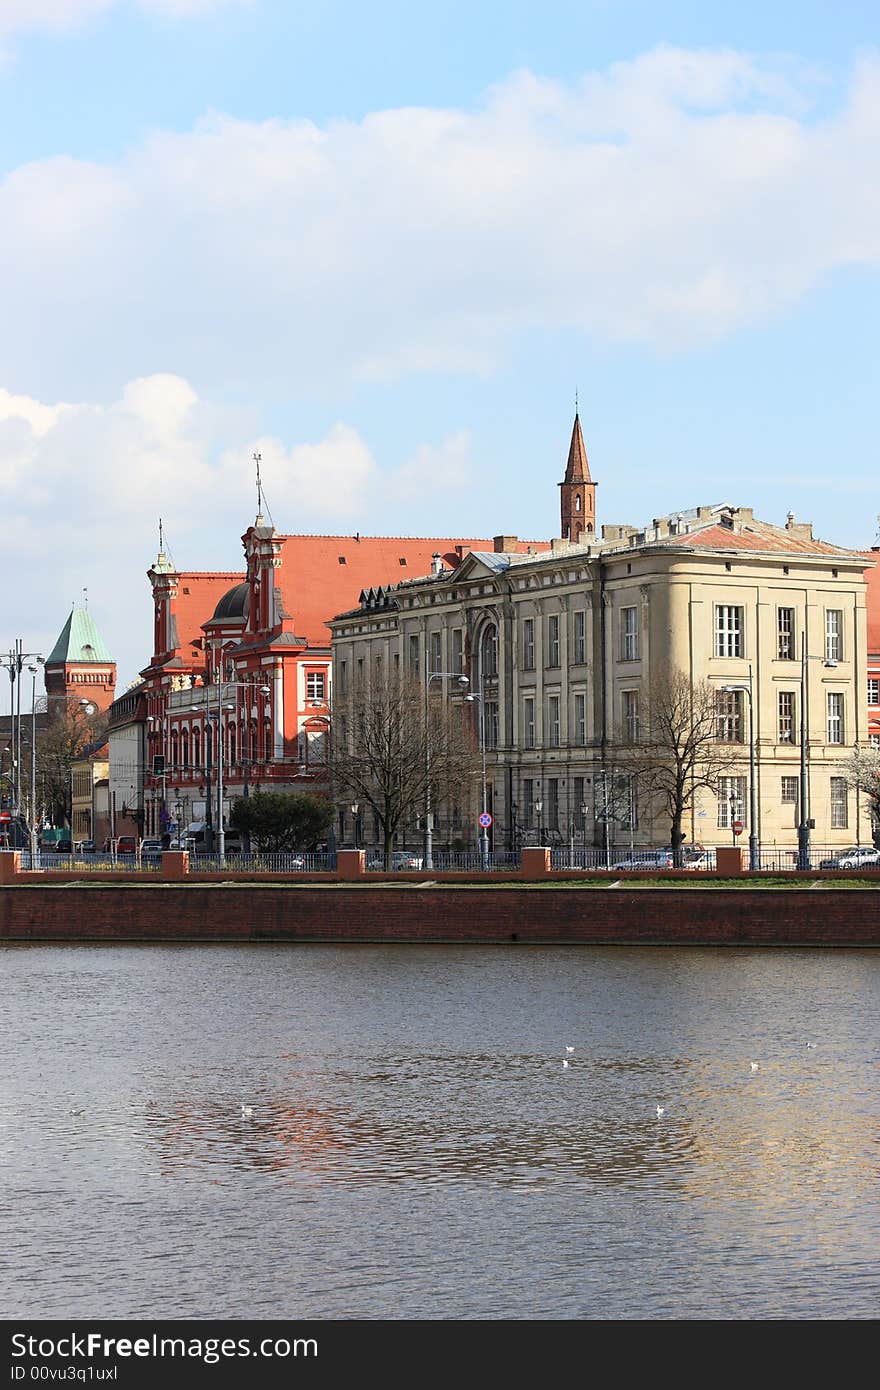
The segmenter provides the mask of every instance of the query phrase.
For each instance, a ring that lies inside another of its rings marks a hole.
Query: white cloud
[[[67,30],[83,24],[104,11],[116,6],[136,4],[141,10],[175,18],[200,17],[227,6],[252,4],[254,0],[0,0],[0,35],[35,30]]]
[[[492,90],[479,110],[392,109],[320,127],[307,120],[249,122],[214,113],[189,133],[156,132],[115,164],[51,159],[17,168],[0,187],[0,260],[6,329],[0,329],[0,379],[37,395],[103,394],[156,362],[206,384],[322,386],[329,377],[388,378],[415,371],[489,373],[523,334],[574,328],[600,341],[635,340],[666,350],[716,336],[784,310],[839,267],[880,262],[880,60],[866,57],[855,70],[843,109],[820,121],[804,114],[815,78],[792,67],[774,68],[742,54],[661,49],[566,85],[519,73]],[[39,333],[21,334],[22,322],[39,324]]]
[[[5,571],[16,576],[15,620],[35,649],[50,649],[66,617],[67,605],[89,587],[97,621],[127,682],[148,660],[152,628],[149,587],[144,575],[157,550],[158,517],[161,513],[172,556],[182,569],[235,570],[244,567],[239,538],[256,512],[252,452],[259,450],[269,504],[279,531],[335,531],[352,518],[371,517],[375,531],[386,531],[395,507],[408,496],[406,479],[411,463],[428,468],[418,492],[424,507],[462,481],[467,434],[455,435],[436,448],[418,444],[411,462],[396,470],[381,470],[365,440],[349,425],[337,422],[321,440],[289,446],[275,437],[258,437],[249,420],[200,400],[188,381],[168,373],[127,382],[117,400],[108,406],[85,403],[52,405],[0,389],[0,507]]]

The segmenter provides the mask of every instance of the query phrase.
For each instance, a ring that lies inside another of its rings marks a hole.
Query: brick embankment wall
[[[301,886],[238,884],[59,885],[28,883],[0,888],[0,941],[157,941],[211,941],[533,943],[880,946],[880,893],[876,888],[826,889],[672,888],[630,889],[530,887]]]

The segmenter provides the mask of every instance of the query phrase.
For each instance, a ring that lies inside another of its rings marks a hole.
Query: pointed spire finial
[[[253,458],[255,464],[257,495],[257,511],[256,524],[258,527],[263,525],[262,507],[263,501],[262,494],[261,475],[260,468],[262,457],[260,451],[254,451]]]
[[[87,609],[88,605],[88,588],[84,586],[83,590],[84,605]]]
[[[575,396],[575,414],[577,417],[579,413],[578,400],[578,391],[576,387]]]

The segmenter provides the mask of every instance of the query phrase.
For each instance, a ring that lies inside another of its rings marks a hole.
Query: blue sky
[[[829,540],[865,548],[877,537],[877,324],[880,319],[880,45],[876,5],[639,3],[371,4],[229,0],[0,0],[0,475],[9,562],[24,581],[15,602],[3,600],[0,646],[19,632],[48,647],[83,585],[127,681],[147,659],[151,626],[146,571],[161,512],[180,568],[234,568],[252,509],[250,454],[260,448],[269,502],[279,530],[553,535],[576,389],[603,521],[642,521],[671,510],[725,498],[780,523],[789,509]]]

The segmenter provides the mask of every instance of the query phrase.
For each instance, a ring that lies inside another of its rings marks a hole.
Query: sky
[[[878,332],[880,297],[880,20],[875,0],[789,0],[721,6],[677,0],[597,0],[417,5],[396,0],[0,0],[0,508],[5,576],[0,603],[0,650],[22,635],[26,650],[48,652],[82,590],[119,667],[120,692],[151,657],[152,607],[146,572],[156,554],[159,517],[180,570],[233,570],[242,566],[241,536],[255,515],[253,452],[259,451],[270,513],[280,532],[547,537],[559,534],[559,494],[577,397],[597,498],[598,523],[640,522],[688,507],[727,500],[781,525],[790,510],[825,539],[860,550],[878,542]]]

